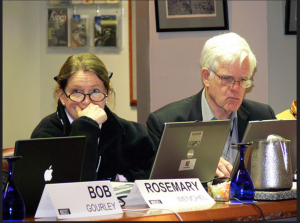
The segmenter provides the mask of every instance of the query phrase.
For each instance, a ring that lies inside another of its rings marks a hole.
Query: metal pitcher
[[[266,139],[253,140],[253,145],[248,147],[245,157],[245,162],[246,168],[251,177],[254,184],[255,190],[269,191],[290,190],[293,184],[293,179],[291,158],[290,149],[290,140],[285,139],[279,136],[278,137],[274,137],[269,137]]]

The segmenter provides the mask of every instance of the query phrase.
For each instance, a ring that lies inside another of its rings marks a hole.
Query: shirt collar
[[[209,105],[206,99],[205,92],[206,92],[206,88],[205,87],[202,93],[202,97],[201,102],[202,111],[203,121],[207,121],[211,120],[216,119],[216,118]]]
[[[64,108],[65,111],[67,115],[68,119],[70,123],[71,125],[72,123],[74,120],[74,119],[68,112],[66,108]]]
[[[201,102],[202,111],[203,121],[216,120],[217,120],[206,99],[205,93],[206,89],[205,87],[202,93],[202,97]],[[232,113],[230,116],[230,120],[232,121],[234,117],[237,117],[237,111],[233,112]]]

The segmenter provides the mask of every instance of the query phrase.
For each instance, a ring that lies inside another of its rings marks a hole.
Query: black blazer
[[[150,114],[147,120],[147,126],[155,143],[157,149],[162,134],[165,122],[176,122],[193,121],[197,120],[202,121],[203,119],[202,114],[201,101],[203,89],[198,93],[188,98],[178,101],[169,104],[165,106]],[[242,139],[246,128],[249,121],[257,120],[261,120],[276,119],[275,114],[272,108],[268,105],[245,99],[244,99],[240,107],[237,112],[238,122],[238,135],[240,142]]]

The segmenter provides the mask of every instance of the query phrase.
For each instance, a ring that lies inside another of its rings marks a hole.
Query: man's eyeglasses
[[[238,81],[235,81],[235,80],[231,75],[227,75],[227,74],[219,76],[218,74],[211,69],[210,69],[213,73],[217,75],[221,80],[221,84],[225,86],[229,86],[230,87],[234,85],[236,83],[234,82],[238,82],[240,87],[243,88],[247,88],[251,86],[253,82],[254,81],[252,77],[248,78],[243,78]]]
[[[86,95],[88,95],[89,96],[91,101],[95,102],[99,102],[104,100],[104,99],[109,96],[101,92],[94,92],[90,94],[86,94],[79,92],[74,92],[69,95],[67,95],[65,91],[64,92],[69,99],[74,102],[81,102],[85,100]]]

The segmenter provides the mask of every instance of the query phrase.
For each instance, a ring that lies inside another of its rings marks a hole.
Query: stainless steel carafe
[[[291,189],[293,182],[292,166],[291,162],[290,145],[290,140],[286,140],[279,136],[278,137],[268,137],[268,139],[261,139],[253,141],[253,145],[248,147],[245,157],[245,164],[248,171],[254,184],[255,190],[270,191],[288,190]]]

